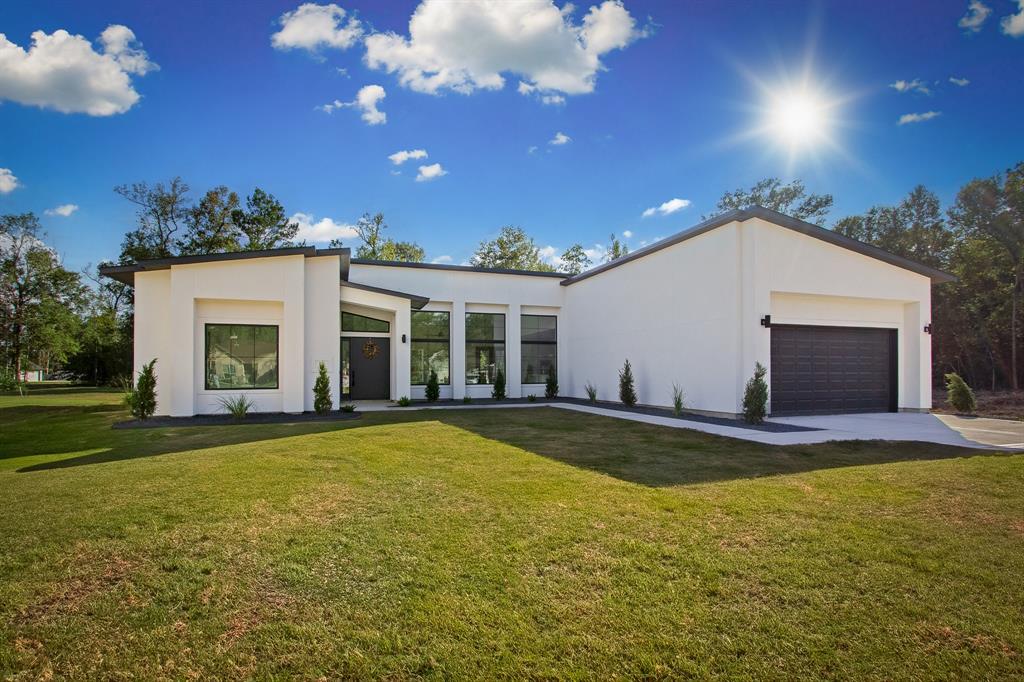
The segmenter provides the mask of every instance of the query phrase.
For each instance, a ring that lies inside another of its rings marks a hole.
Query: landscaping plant
[[[558,396],[559,388],[557,376],[557,371],[555,367],[551,366],[548,371],[546,379],[545,393],[545,397],[552,400]]]
[[[155,364],[157,360],[153,359],[143,366],[135,386],[126,393],[125,401],[132,416],[143,420],[152,416],[157,406],[156,389]]]
[[[761,424],[765,420],[769,394],[769,390],[765,378],[767,371],[758,361],[755,365],[754,375],[748,381],[745,388],[743,403],[743,415],[746,422],[753,424]]]
[[[354,412],[356,408],[355,404],[351,403],[345,403],[341,404],[339,408],[341,412],[350,413]]]
[[[536,402],[537,398],[538,397],[534,394],[529,394],[527,397],[528,402],[532,402],[530,403]]]
[[[317,414],[325,414],[331,411],[333,404],[330,392],[330,382],[325,363],[320,361],[318,375],[313,388],[314,396],[314,409]]]
[[[588,399],[591,403],[597,403],[597,388],[589,382],[585,384],[585,391],[587,395]]]
[[[974,413],[976,409],[976,400],[972,389],[959,374],[953,372],[945,375],[947,392],[947,400],[952,407],[959,413],[968,414]]]
[[[401,407],[407,407],[412,404],[412,400],[407,396],[402,396],[398,399],[397,404]]]
[[[672,398],[673,406],[673,412],[675,416],[679,416],[682,414],[685,404],[685,398],[683,390],[679,386],[674,383],[672,389],[673,394]]]
[[[619,372],[619,393],[620,401],[625,405],[630,407],[635,406],[637,399],[634,383],[634,379],[630,362],[627,358],[623,367]]]
[[[235,396],[223,396],[217,399],[220,406],[236,420],[242,420],[251,412],[255,405],[245,394],[240,394]]]
[[[436,371],[432,369],[430,372],[428,380],[426,385],[425,392],[426,399],[431,402],[434,402],[438,400],[440,395],[440,387],[438,377]]]
[[[499,369],[496,375],[492,392],[492,398],[496,400],[504,400],[506,397],[506,390],[505,377],[503,371]]]
[[[467,395],[463,397],[463,402],[464,404],[468,404],[472,402],[472,397]]]

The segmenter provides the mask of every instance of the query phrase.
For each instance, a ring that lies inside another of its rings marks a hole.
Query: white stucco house
[[[599,400],[617,400],[618,372],[628,357],[633,367],[639,402],[651,405],[671,405],[673,383],[682,388],[692,409],[726,416],[740,413],[744,386],[757,361],[768,367],[772,414],[926,410],[931,406],[930,292],[932,284],[952,280],[950,275],[767,209],[756,207],[727,213],[579,275],[351,259],[349,249],[295,248],[162,259],[102,268],[105,275],[135,286],[134,368],[157,358],[159,414],[179,416],[219,412],[219,397],[243,393],[262,411],[298,412],[312,410],[312,388],[321,360],[330,372],[334,401],[422,397],[430,370],[438,372],[443,398],[489,397],[496,371],[505,372],[508,397],[543,395],[547,371],[556,371],[562,396],[584,397],[587,383],[597,387]]]

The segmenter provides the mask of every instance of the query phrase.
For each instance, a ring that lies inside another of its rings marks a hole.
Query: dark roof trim
[[[208,254],[141,260],[134,264],[124,265],[104,265],[99,268],[100,274],[129,285],[134,285],[134,273],[142,271],[155,271],[169,269],[173,266],[206,263],[301,255],[307,258],[337,255],[341,257],[340,276],[343,281],[348,278],[350,248],[338,248],[320,249],[304,246],[275,249]]]
[[[385,295],[409,299],[412,308],[418,310],[423,308],[430,300],[428,297],[396,291],[374,286],[348,281],[342,281],[341,286]]]
[[[551,277],[564,279],[570,277],[568,273],[498,268],[491,268],[444,264],[397,261],[384,261],[354,258],[350,260],[353,265],[365,265],[395,267],[401,267],[481,273],[494,274]]]
[[[745,209],[734,209],[700,223],[693,227],[619,258],[562,281],[562,286],[568,286],[611,269],[698,236],[734,221],[742,222],[755,217],[777,225],[916,273],[929,277],[933,283],[955,281],[955,277],[948,273],[910,260],[813,224],[758,206],[752,206]]]

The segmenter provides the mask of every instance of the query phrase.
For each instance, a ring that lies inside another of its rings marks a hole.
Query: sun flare
[[[792,149],[812,146],[828,138],[829,132],[829,105],[823,98],[813,92],[800,90],[782,93],[772,99],[767,108],[767,127],[780,143]]]

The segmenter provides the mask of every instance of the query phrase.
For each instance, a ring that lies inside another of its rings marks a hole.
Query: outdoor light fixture
[[[931,323],[928,323],[924,325],[923,330],[925,333],[931,334],[932,330],[932,328]]]
[[[401,342],[404,344],[405,343],[407,338],[406,334],[402,334],[401,338]]]
[[[771,328],[771,315],[766,315],[761,318],[760,322],[761,326],[767,328]]]

